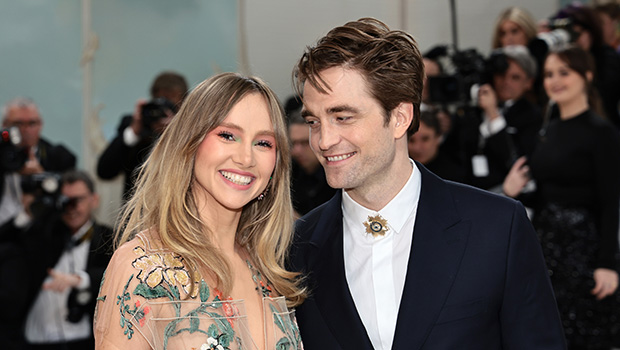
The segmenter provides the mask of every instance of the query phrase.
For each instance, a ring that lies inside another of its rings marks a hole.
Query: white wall
[[[284,99],[292,93],[291,80],[291,70],[306,46],[312,44],[334,27],[362,17],[375,17],[387,23],[391,28],[406,30],[415,37],[423,51],[434,45],[452,43],[450,11],[450,0],[314,0],[310,1],[294,0],[239,0],[240,6],[245,6],[245,21],[250,72],[264,78],[276,92],[280,98]],[[558,9],[558,0],[522,0],[518,1],[500,0],[456,0],[459,45],[461,49],[474,47],[485,54],[489,52],[492,30],[496,17],[504,8],[517,5],[530,11],[537,20],[547,17]]]

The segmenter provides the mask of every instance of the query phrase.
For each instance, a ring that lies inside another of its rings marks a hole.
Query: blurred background
[[[130,1],[112,0],[101,1],[83,0],[0,0],[0,51],[2,55],[0,94],[2,104],[16,96],[28,96],[38,104],[44,124],[42,135],[56,142],[61,142],[77,155],[77,166],[93,174],[97,159],[115,133],[121,115],[131,113],[137,99],[148,98],[151,81],[160,71],[173,70],[185,76],[191,88],[214,73],[233,71],[260,76],[270,84],[282,101],[292,94],[291,79],[292,68],[305,46],[313,43],[331,28],[362,17],[376,17],[395,29],[401,29],[411,33],[417,40],[423,52],[434,45],[454,43],[452,14],[455,14],[459,49],[474,48],[486,55],[490,50],[493,27],[498,14],[507,7],[517,5],[528,10],[540,21],[570,2],[557,0],[473,0],[463,1],[435,0],[264,0],[258,1],[236,0],[134,0]],[[98,183],[102,199],[99,220],[112,224],[119,204],[122,183],[120,179]]]

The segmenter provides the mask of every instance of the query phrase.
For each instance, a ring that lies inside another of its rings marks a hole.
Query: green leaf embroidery
[[[190,334],[195,332],[198,330],[199,330],[200,323],[200,319],[196,316],[190,316],[190,328],[189,330]]]
[[[211,324],[208,329],[207,332],[209,336],[215,339],[217,339],[218,333],[217,327],[215,324]]]
[[[284,322],[280,314],[280,311],[272,304],[270,304],[270,308],[272,312],[274,317],[274,321],[277,326],[282,332],[286,334],[286,332]]]
[[[133,293],[135,295],[141,296],[147,299],[154,299],[158,298],[165,297],[171,298],[170,292],[167,291],[163,286],[159,285],[153,288],[149,287],[146,283],[139,283],[136,287]]]
[[[201,280],[200,284],[200,288],[199,293],[201,302],[203,302],[203,303],[207,301],[210,295],[210,291],[208,286],[204,280]]]
[[[286,350],[290,349],[292,344],[291,343],[287,337],[283,337],[277,342],[276,346],[276,350]]]

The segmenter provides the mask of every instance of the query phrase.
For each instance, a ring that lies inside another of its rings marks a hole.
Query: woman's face
[[[221,124],[207,134],[197,150],[194,169],[195,180],[193,184],[193,188],[200,210],[206,206],[213,209],[225,209],[239,212],[247,204],[258,196],[266,187],[274,170],[276,162],[276,140],[268,106],[263,96],[257,93],[251,93],[242,98],[232,109]]]
[[[551,54],[546,58],[544,69],[544,88],[549,98],[554,101],[560,106],[563,104],[572,102],[579,98],[587,97],[586,86],[586,80],[579,74],[570,68],[567,63],[563,61],[555,54]]]
[[[526,35],[524,31],[521,26],[514,22],[509,20],[504,20],[500,25],[499,31],[499,35],[501,47],[504,47],[510,45],[522,45],[524,46],[528,44],[528,40]]]

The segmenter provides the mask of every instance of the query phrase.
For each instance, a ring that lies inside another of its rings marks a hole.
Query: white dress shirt
[[[85,339],[90,336],[92,325],[88,315],[85,315],[77,324],[67,321],[68,310],[67,301],[72,288],[60,293],[54,291],[41,289],[27,317],[25,336],[29,343],[45,344]],[[77,245],[63,252],[54,269],[60,272],[78,274],[81,279],[78,289],[85,289],[90,283],[89,275],[85,272],[87,264],[91,241],[90,239],[86,239]],[[78,241],[92,226],[93,222],[89,221],[72,236],[73,241]],[[49,276],[44,281],[44,283],[52,280]]]
[[[421,187],[421,174],[412,160],[412,172],[408,181],[396,196],[383,208],[377,212],[366,208],[357,203],[343,190],[342,194],[344,258],[346,279],[357,310],[374,348],[387,350],[391,349],[396,325],[399,307],[404,287],[412,241],[414,225]],[[389,229],[384,236],[375,237],[367,233],[363,223],[370,217],[378,214],[386,220]]]

